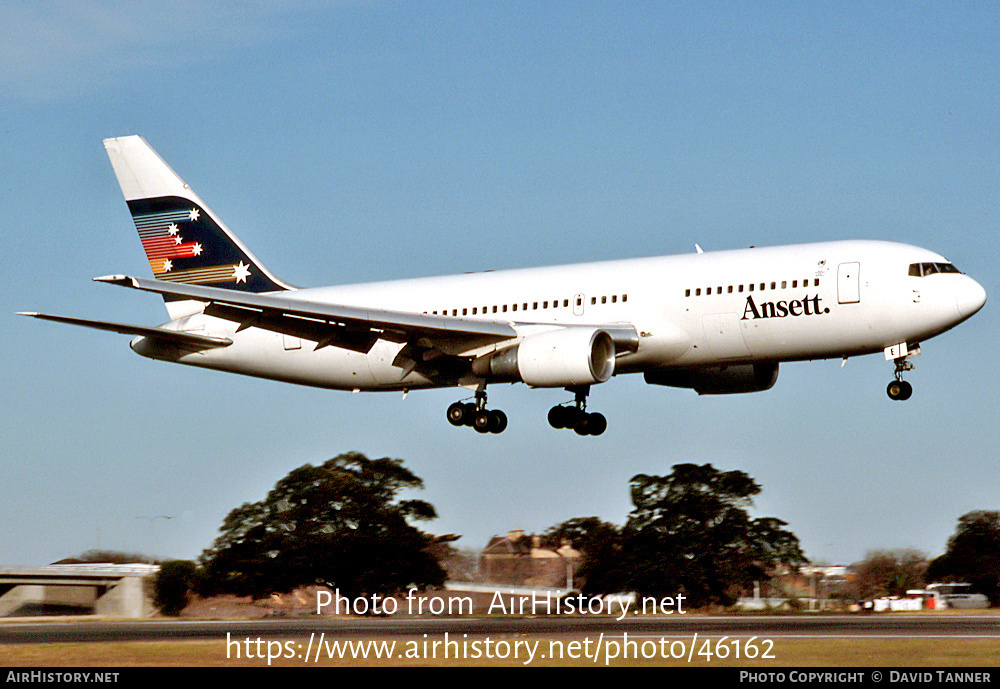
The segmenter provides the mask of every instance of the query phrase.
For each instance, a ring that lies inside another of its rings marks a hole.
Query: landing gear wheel
[[[912,394],[912,385],[905,381],[900,380],[890,382],[887,388],[887,395],[892,399],[898,401],[904,401],[910,398]]]
[[[459,401],[449,406],[447,412],[447,420],[454,426],[461,426],[465,424],[466,416],[466,412],[465,405]]]
[[[572,414],[573,410],[567,407],[558,404],[550,409],[547,416],[549,424],[554,428],[559,429],[566,428],[572,425]]]
[[[474,416],[472,425],[477,432],[482,433],[486,433],[490,431],[493,424],[493,418],[491,412],[485,410],[482,410]]]
[[[548,412],[548,422],[555,429],[571,429],[580,436],[598,436],[605,432],[608,424],[606,418],[601,413],[587,413],[586,408],[586,399],[589,393],[589,386],[577,386],[565,388],[570,392],[574,393],[575,397],[573,406],[566,404],[554,406]]]
[[[474,403],[467,403],[463,404],[464,410],[463,425],[468,426],[474,426],[477,415],[477,405]]]
[[[499,410],[494,410],[490,412],[491,422],[489,431],[495,434],[502,433],[506,428],[508,424],[508,420],[505,413]]]
[[[507,416],[501,410],[487,410],[486,405],[486,395],[485,390],[481,390],[476,393],[476,402],[455,402],[447,408],[447,420],[454,426],[466,426],[473,427],[478,433],[502,433],[508,425]]]

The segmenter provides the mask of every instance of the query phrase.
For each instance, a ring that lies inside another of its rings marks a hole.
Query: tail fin
[[[197,284],[206,284],[229,289],[253,292],[268,292],[294,289],[266,270],[261,263],[170,167],[155,152],[139,135],[104,140],[105,147],[131,213],[155,278],[159,280]]]

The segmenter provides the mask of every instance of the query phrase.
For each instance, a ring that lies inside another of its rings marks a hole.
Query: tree
[[[388,595],[409,586],[442,585],[446,574],[430,550],[435,543],[455,537],[436,538],[410,525],[408,520],[429,520],[437,517],[433,506],[421,500],[398,500],[399,491],[422,487],[423,481],[404,467],[401,460],[386,458],[371,460],[359,453],[347,453],[316,466],[306,464],[279,481],[262,502],[245,504],[231,511],[223,523],[220,537],[202,555],[207,592],[228,592],[259,597],[314,583],[325,583],[349,597],[378,593]]]
[[[581,582],[580,591],[586,594],[596,594],[624,590],[627,577],[622,565],[621,538],[621,530],[617,525],[602,521],[596,517],[570,519],[549,529],[542,537],[550,547],[556,548],[566,541],[583,554],[581,565],[576,574],[577,580]]]
[[[623,559],[629,587],[641,595],[665,596],[683,593],[693,608],[715,603],[733,604],[740,590],[756,581],[769,579],[773,568],[781,563],[796,567],[807,562],[793,533],[783,529],[785,522],[774,518],[751,518],[746,510],[761,488],[749,475],[740,471],[721,472],[710,465],[678,464],[668,476],[636,475],[630,481],[632,501],[635,506],[621,534]]]
[[[169,616],[178,616],[188,603],[188,594],[197,579],[197,567],[194,562],[185,560],[171,560],[162,563],[154,581],[154,605],[159,608],[162,614]]]
[[[939,581],[946,580],[972,583],[975,590],[987,596],[994,607],[1000,605],[1000,511],[979,511],[968,512],[960,518],[955,534],[949,539],[946,552],[931,562],[927,571],[927,581]]]
[[[877,551],[869,553],[864,560],[854,566],[855,575],[849,585],[849,591],[853,598],[860,600],[868,600],[884,596],[904,596],[907,590],[922,588],[924,583],[924,573],[928,565],[927,561],[923,554],[913,550],[906,550],[899,552],[891,552]]]

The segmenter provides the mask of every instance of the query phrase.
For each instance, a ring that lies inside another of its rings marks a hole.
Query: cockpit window
[[[909,265],[909,276],[922,277],[937,273],[962,273],[953,264],[947,263],[915,263]]]

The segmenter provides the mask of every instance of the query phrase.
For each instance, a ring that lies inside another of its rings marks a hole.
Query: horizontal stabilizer
[[[136,335],[169,342],[178,345],[201,348],[210,348],[225,347],[232,344],[232,339],[215,337],[153,327],[146,327],[110,322],[67,317],[31,312],[18,312],[18,315],[28,316],[60,323],[131,335]]]

